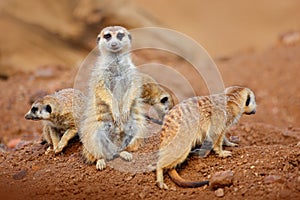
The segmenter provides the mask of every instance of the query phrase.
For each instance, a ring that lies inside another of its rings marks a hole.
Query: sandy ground
[[[300,199],[300,173],[299,169],[300,147],[300,102],[300,85],[298,79],[300,75],[299,66],[300,44],[276,46],[260,53],[244,53],[216,61],[226,86],[233,85],[242,85],[251,88],[256,94],[258,106],[257,114],[243,117],[241,121],[229,131],[228,135],[238,136],[240,141],[239,147],[229,148],[233,153],[232,158],[220,159],[212,152],[207,158],[189,157],[186,163],[180,167],[180,174],[185,178],[192,180],[202,180],[209,179],[214,173],[225,170],[230,170],[234,172],[234,180],[232,185],[223,189],[225,193],[223,199]],[[155,184],[155,172],[132,173],[121,171],[109,166],[102,172],[97,171],[94,165],[90,166],[84,163],[81,154],[81,147],[78,138],[74,139],[61,155],[45,154],[47,144],[40,144],[41,138],[41,123],[24,120],[24,115],[30,107],[30,102],[39,95],[52,92],[58,89],[73,86],[73,80],[76,74],[77,69],[66,69],[60,66],[45,66],[31,73],[20,73],[5,79],[0,79],[0,87],[2,114],[0,132],[1,147],[0,152],[0,197],[8,199],[133,199],[209,199],[216,198],[215,192],[208,187],[185,189],[177,186],[165,175],[165,181],[170,187],[170,191],[163,191],[158,189]],[[200,86],[198,93],[206,95],[206,89]],[[184,93],[185,87],[176,85]],[[274,180],[269,181],[272,175],[278,177]],[[149,57],[146,53],[143,58],[148,59]],[[185,72],[190,74],[192,78],[192,72]],[[169,64],[173,64],[170,59]]]

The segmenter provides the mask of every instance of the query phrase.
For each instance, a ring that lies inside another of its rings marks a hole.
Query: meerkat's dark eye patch
[[[104,34],[103,37],[104,38],[107,40],[110,40],[112,36],[110,33],[106,33],[108,34]]]
[[[129,38],[131,42],[132,38],[131,34],[128,34],[128,38]]]
[[[50,105],[46,105],[46,111],[49,113],[53,112],[52,111],[52,109]]]
[[[119,33],[121,32],[117,33],[117,37],[121,42],[122,38],[126,35],[123,33]]]
[[[246,102],[246,106],[249,106],[251,98],[249,94],[248,94]]]
[[[97,38],[97,42],[96,40],[97,44],[98,44],[100,40],[101,37],[99,35]]]
[[[32,107],[31,110],[31,112],[35,114],[37,112],[38,108],[36,107]]]
[[[164,104],[168,101],[168,97],[164,97],[159,101],[163,104]]]

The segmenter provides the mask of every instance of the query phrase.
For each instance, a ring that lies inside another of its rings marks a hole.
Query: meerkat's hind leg
[[[168,186],[165,184],[163,178],[164,180],[163,173],[163,169],[159,168],[157,168],[156,171],[156,183],[159,188],[162,189],[168,190]]]
[[[230,142],[226,136],[224,136],[223,143],[224,146],[233,147],[237,147],[238,145],[238,144],[231,142]]]
[[[201,157],[205,157],[208,156],[208,155],[213,148],[213,146],[212,141],[211,141],[206,138],[203,142],[200,148],[197,148],[191,151],[190,154],[193,155]]]
[[[60,140],[57,147],[54,150],[55,154],[60,153],[68,144],[69,140],[70,140],[75,137],[76,133],[77,135],[77,130],[75,129],[68,129],[63,135]]]

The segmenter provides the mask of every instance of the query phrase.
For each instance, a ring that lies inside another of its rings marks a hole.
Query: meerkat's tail
[[[175,183],[179,186],[182,187],[191,188],[200,187],[206,185],[210,184],[209,183],[209,181],[194,182],[186,180],[179,176],[179,175],[175,169],[170,169],[168,173],[174,183]]]

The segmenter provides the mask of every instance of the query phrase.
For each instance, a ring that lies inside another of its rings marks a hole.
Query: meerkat
[[[69,88],[70,89],[63,89],[50,95],[47,95],[42,98],[38,99],[32,104],[31,108],[25,116],[25,119],[30,120],[41,120],[43,123],[43,138],[47,143],[53,146],[53,150],[56,154],[61,152],[67,145],[69,140],[73,138],[77,134],[78,130],[78,125],[80,120],[80,116],[83,111],[82,105],[86,102],[86,97],[78,90],[73,89]],[[51,146],[50,146],[47,152],[51,150]]]
[[[168,92],[152,78],[150,76],[144,75],[142,77],[142,90],[141,97],[143,102],[150,105],[154,108],[158,115],[159,120],[154,119],[148,116],[146,116],[147,119],[157,124],[162,125],[162,121],[165,115],[175,104],[172,95]]]
[[[83,144],[83,154],[87,162],[92,163],[96,162],[96,169],[103,170],[106,166],[106,161],[113,159],[118,156],[128,161],[132,160],[132,155],[128,151],[133,150],[137,148],[136,139],[142,136],[145,125],[145,119],[143,111],[141,95],[142,87],[142,81],[135,66],[132,62],[130,54],[131,44],[131,35],[128,30],[120,26],[111,26],[103,29],[97,37],[97,46],[100,52],[100,56],[96,62],[89,81],[89,89],[88,98],[80,129],[80,137]]]
[[[222,149],[225,132],[229,127],[238,122],[242,114],[254,114],[256,111],[256,105],[254,93],[248,88],[234,86],[225,89],[225,93],[208,96],[198,97],[193,97],[183,101],[172,108],[165,117],[161,131],[160,138],[161,142],[158,153],[158,160],[156,168],[157,182],[158,187],[162,189],[168,189],[168,187],[163,180],[163,170],[167,170],[172,180],[178,185],[184,187],[199,187],[209,183],[208,181],[196,182],[187,181],[180,177],[175,168],[178,165],[186,159],[192,149],[196,144],[200,144],[207,138],[211,141],[213,150],[221,157],[226,157],[231,156],[231,152]]]

